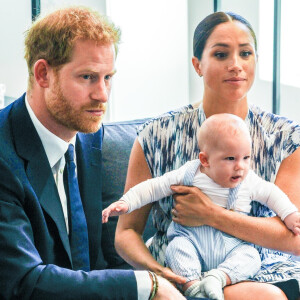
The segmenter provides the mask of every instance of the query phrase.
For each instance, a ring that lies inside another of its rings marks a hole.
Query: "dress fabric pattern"
[[[201,104],[197,107],[188,105],[153,119],[141,126],[138,131],[138,139],[153,177],[160,176],[167,172],[178,168],[190,160],[198,158],[199,150],[197,142],[197,131],[206,118]],[[287,118],[263,111],[257,106],[249,105],[248,114],[245,120],[252,138],[252,154],[251,167],[257,175],[267,181],[274,182],[281,163],[287,157],[293,153],[300,145],[300,126]],[[300,261],[295,261],[290,255],[277,251],[255,246],[259,251],[262,262],[262,268],[253,279],[262,282],[275,282],[295,278],[300,284]],[[166,233],[171,221],[171,211],[173,204],[172,197],[167,197],[153,204],[153,222],[157,230],[149,247],[150,252],[159,263],[165,266],[165,252],[168,241]],[[269,208],[254,201],[252,205],[251,215],[263,217],[275,216]]]

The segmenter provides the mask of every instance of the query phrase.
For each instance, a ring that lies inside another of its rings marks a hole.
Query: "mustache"
[[[81,108],[84,110],[106,110],[106,108],[107,104],[105,103],[92,103],[88,105],[86,105],[83,107]]]

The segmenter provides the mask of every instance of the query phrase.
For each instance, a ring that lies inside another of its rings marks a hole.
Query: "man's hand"
[[[127,203],[125,201],[121,200],[120,200],[113,203],[105,209],[103,210],[102,215],[102,223],[106,223],[107,222],[109,217],[112,216],[118,216],[124,214],[128,211],[129,208]]]
[[[156,300],[184,300],[186,299],[170,282],[164,278],[159,276],[157,276],[158,280],[158,289],[156,294],[154,298]]]
[[[289,229],[296,235],[300,235],[300,214],[299,212],[295,212],[290,214],[284,219],[284,222]]]
[[[172,210],[173,221],[179,224],[186,226],[194,226],[209,225],[217,209],[223,209],[216,205],[210,200],[208,196],[203,193],[200,189],[196,187],[180,186],[170,186],[174,193],[173,197],[175,200],[175,204]]]

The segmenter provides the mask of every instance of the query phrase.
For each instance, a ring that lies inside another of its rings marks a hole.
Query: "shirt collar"
[[[30,106],[26,94],[25,99],[25,104],[28,111],[29,115],[38,134],[40,138],[44,148],[51,168],[53,168],[57,163],[64,155],[68,148],[69,144],[51,132],[38,120]],[[75,146],[76,136],[71,139],[70,143]]]

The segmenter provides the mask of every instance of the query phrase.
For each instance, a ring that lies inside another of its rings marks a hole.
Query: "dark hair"
[[[250,23],[246,19],[239,15],[232,12],[217,12],[209,15],[200,22],[196,28],[194,33],[193,44],[193,48],[194,56],[201,60],[203,51],[207,40],[217,25],[231,21],[237,21],[247,26],[254,40],[255,49],[257,52],[257,42],[255,33]]]

